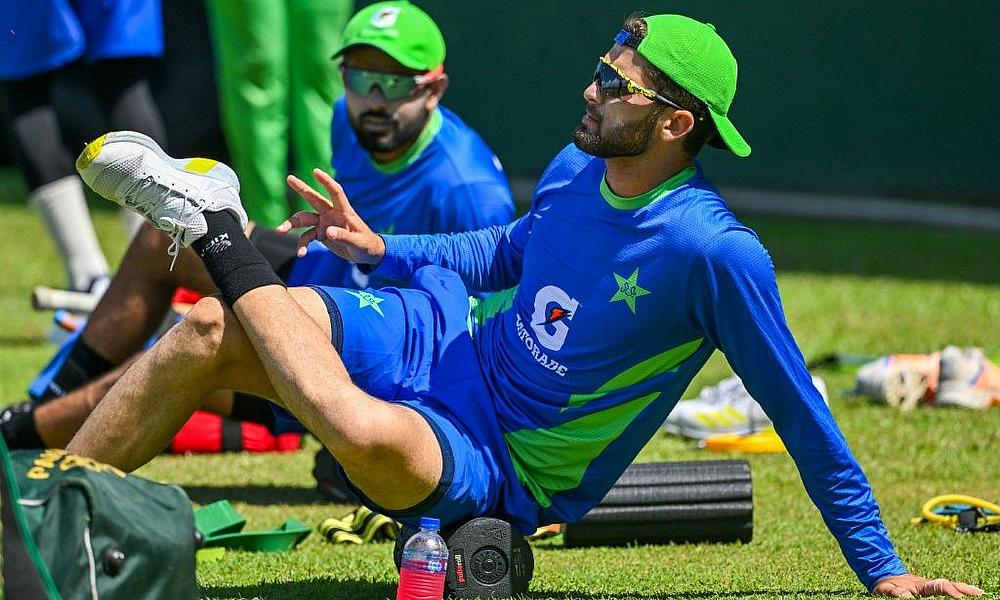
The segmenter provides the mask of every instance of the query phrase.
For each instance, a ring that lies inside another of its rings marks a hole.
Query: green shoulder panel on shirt
[[[518,478],[542,507],[551,507],[551,497],[558,492],[574,489],[579,486],[591,462],[600,455],[611,442],[618,438],[635,419],[639,413],[661,395],[657,392],[609,408],[548,429],[533,429],[506,433],[505,437]]]
[[[647,359],[622,372],[606,383],[593,393],[572,395],[567,406],[562,409],[563,411],[582,406],[611,392],[623,389],[642,382],[652,377],[674,370],[697,351],[703,340],[698,338]]]
[[[633,210],[644,207],[684,184],[697,172],[694,166],[688,166],[654,188],[643,194],[633,197],[627,197],[619,196],[612,191],[606,182],[606,178],[602,177],[600,187],[600,192],[607,203],[614,208],[621,210]]]

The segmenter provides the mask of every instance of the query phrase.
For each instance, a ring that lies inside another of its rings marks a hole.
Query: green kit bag
[[[196,537],[191,503],[181,488],[151,482],[98,462],[60,450],[8,450],[0,440],[0,473],[2,477],[2,531],[4,595],[8,600],[87,600],[196,599],[199,595],[195,572]]]

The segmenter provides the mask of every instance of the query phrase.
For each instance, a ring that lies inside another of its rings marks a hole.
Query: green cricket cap
[[[737,61],[726,43],[718,34],[713,25],[679,15],[652,15],[644,18],[647,25],[647,34],[634,49],[653,65],[707,105],[718,133],[709,143],[714,146],[729,150],[738,157],[746,157],[751,153],[751,148],[734,126],[727,114],[736,93],[737,79]]]
[[[395,0],[376,3],[364,8],[354,15],[346,25],[343,35],[343,45],[332,57],[337,58],[350,47],[360,45],[372,46],[384,52],[407,68],[423,71],[431,71],[443,65],[446,52],[444,38],[439,28],[427,13],[406,0]]]

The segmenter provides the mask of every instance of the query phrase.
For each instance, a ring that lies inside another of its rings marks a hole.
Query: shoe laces
[[[187,208],[190,204],[185,200],[184,205],[185,209],[181,213],[180,218],[181,222],[176,221],[171,219],[171,230],[166,233],[173,240],[167,250],[167,254],[173,258],[168,270],[172,271],[174,267],[181,248],[181,241],[187,228],[184,223],[204,212],[208,205],[204,203],[195,206],[192,212],[188,213]]]
[[[186,196],[177,193],[167,186],[163,186],[160,204],[169,200],[171,196],[182,200],[182,210],[178,220],[169,219],[170,229],[165,231],[157,223],[153,224],[164,231],[171,239],[171,243],[167,249],[167,254],[172,258],[169,270],[173,270],[182,245],[182,239],[186,229],[186,224],[192,218],[204,212],[207,206],[205,203],[196,204],[191,212],[188,212],[189,203]],[[149,175],[137,180],[121,195],[127,207],[139,210],[148,221],[151,212],[156,204],[149,202],[140,203],[143,192],[158,184],[154,176]]]

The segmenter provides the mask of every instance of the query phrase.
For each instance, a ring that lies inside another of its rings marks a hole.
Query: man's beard
[[[370,111],[351,119],[351,125],[361,146],[370,153],[385,153],[392,152],[416,140],[422,129],[423,119],[414,119],[408,126],[402,127],[399,120],[381,113]]]
[[[573,133],[574,144],[582,151],[593,156],[604,158],[625,157],[641,155],[646,151],[654,133],[657,119],[663,111],[661,107],[655,107],[646,118],[638,121],[620,124],[611,129],[606,135],[602,136],[599,131],[592,132],[581,124]]]

